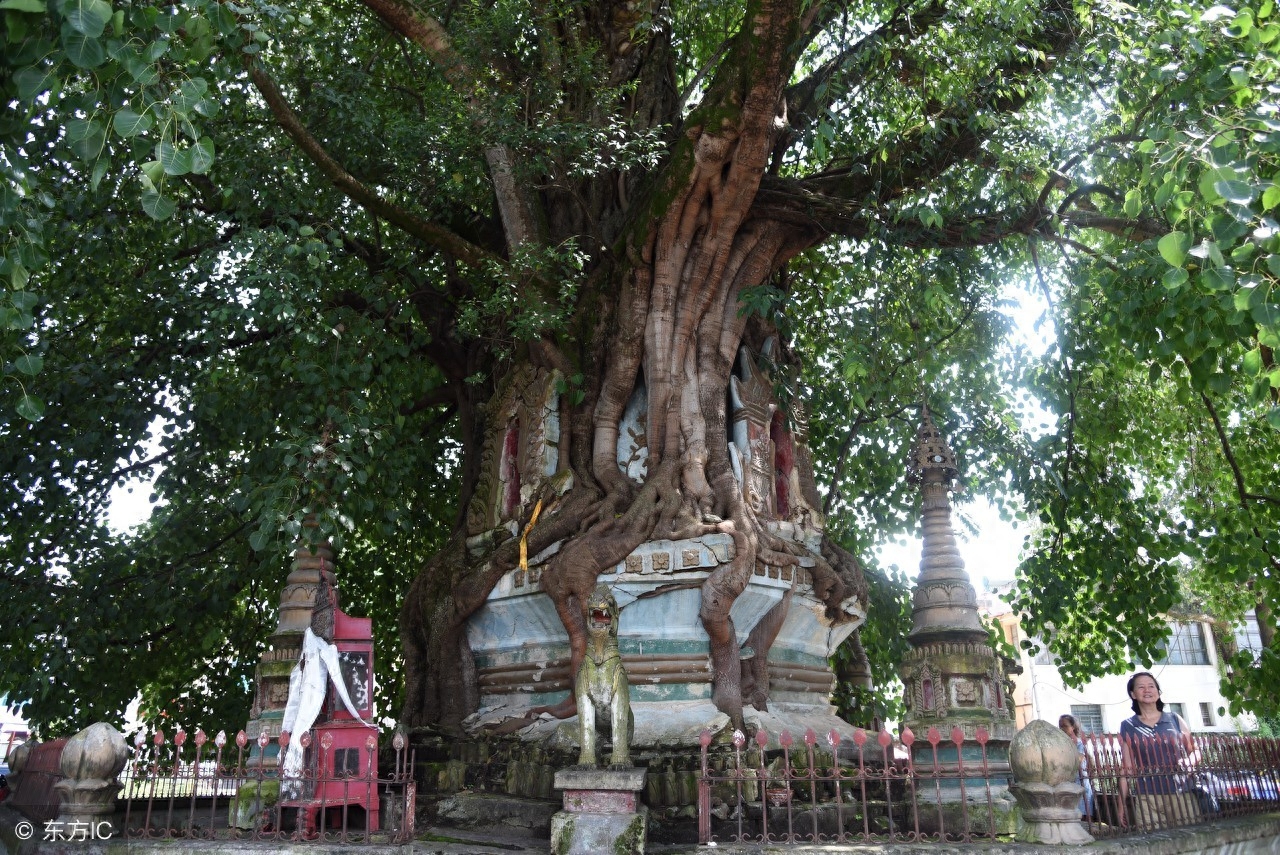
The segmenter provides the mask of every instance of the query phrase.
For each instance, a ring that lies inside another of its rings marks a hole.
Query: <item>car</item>
[[[1228,802],[1253,801],[1280,801],[1280,791],[1274,774],[1270,773],[1264,774],[1252,771],[1224,772],[1213,772],[1201,771],[1194,774],[1192,781],[1192,786],[1201,789],[1219,800]]]

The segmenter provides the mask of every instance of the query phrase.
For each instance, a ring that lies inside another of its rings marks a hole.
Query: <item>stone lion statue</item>
[[[619,607],[608,586],[602,582],[595,588],[586,605],[587,644],[584,658],[576,676],[575,687],[581,742],[579,765],[585,767],[597,767],[597,714],[608,723],[612,738],[611,768],[631,768],[630,745],[634,730],[634,719],[629,702],[629,686],[618,646]]]

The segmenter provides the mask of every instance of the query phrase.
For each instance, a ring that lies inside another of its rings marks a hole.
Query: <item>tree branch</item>
[[[981,112],[1012,113],[1024,106],[1031,92],[1031,87],[1016,87],[1016,82],[1047,74],[1058,56],[1071,47],[1077,39],[1071,4],[1065,0],[1046,0],[1041,17],[1047,23],[1035,50],[1018,52],[1016,59],[995,69],[987,82],[913,132],[904,135],[889,149],[892,153],[887,161],[880,155],[885,146],[877,146],[854,160],[849,168],[810,179],[811,187],[828,195],[852,199],[871,198],[882,204],[926,185],[957,163],[973,159],[981,150],[981,145],[991,134],[994,123],[979,124],[973,121]]]
[[[452,232],[420,218],[392,203],[383,199],[344,169],[310,133],[290,106],[275,83],[256,62],[251,62],[249,68],[250,77],[279,124],[336,188],[367,211],[398,227],[408,234],[452,256],[468,266],[478,267],[486,263],[502,263],[500,258],[484,249],[466,241]]]
[[[817,90],[825,85],[828,89],[842,78],[865,70],[869,60],[881,56],[878,50],[885,41],[897,37],[918,37],[946,16],[946,0],[926,0],[925,5],[913,14],[899,4],[885,22],[817,69],[807,77],[789,87],[785,92],[788,108],[788,122],[795,132],[812,122],[816,115],[813,110]]]
[[[450,85],[464,96],[469,107],[473,124],[482,130],[489,124],[475,87],[478,79],[455,50],[444,28],[433,18],[403,5],[395,0],[363,0],[364,4],[390,28],[416,45],[437,65]],[[495,198],[506,233],[508,248],[513,251],[526,242],[539,238],[541,217],[538,206],[528,186],[520,182],[515,153],[503,143],[485,147],[485,156],[495,193]]]
[[[1215,406],[1202,390],[1199,395],[1210,415],[1225,458],[1232,473],[1236,490],[1242,506],[1247,510],[1249,501],[1263,502],[1280,506],[1280,498],[1259,494],[1252,493],[1247,490],[1243,474]]]

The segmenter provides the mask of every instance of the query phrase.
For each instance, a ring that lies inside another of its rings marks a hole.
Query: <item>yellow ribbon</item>
[[[528,571],[527,546],[527,537],[530,531],[538,519],[542,506],[541,498],[536,504],[531,517],[529,521],[524,528],[521,537],[519,550],[520,552],[520,567],[522,571]]]

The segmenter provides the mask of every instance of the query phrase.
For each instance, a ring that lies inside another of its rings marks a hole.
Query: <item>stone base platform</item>
[[[562,770],[555,775],[555,787],[563,791],[564,809],[553,816],[551,830],[551,851],[560,855],[597,855],[601,853],[615,853],[619,855],[643,855],[647,836],[647,808],[637,800],[645,785],[646,771],[642,767],[625,770],[575,769]]]

